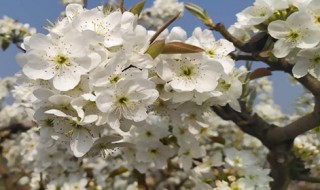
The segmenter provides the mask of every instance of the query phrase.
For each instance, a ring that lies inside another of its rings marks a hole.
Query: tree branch
[[[279,143],[287,140],[291,140],[297,137],[297,136],[317,127],[320,126],[320,97],[315,97],[315,102],[314,111],[300,118],[284,127],[280,128],[275,128],[269,131],[268,134],[268,140],[275,143]]]
[[[33,124],[31,123],[13,123],[15,124],[11,124],[8,126],[0,126],[0,132],[9,131],[13,133],[20,131],[26,131],[30,129]]]
[[[274,143],[275,144],[294,139],[295,137],[320,125],[320,107],[319,103],[320,95],[320,81],[308,73],[306,76],[300,78],[296,78],[297,81],[312,93],[315,97],[316,104],[314,112],[310,113],[291,123],[283,128],[275,127],[271,129],[268,129],[268,137],[263,140],[267,141],[264,144]],[[237,55],[231,54],[231,57],[237,60],[254,60],[261,61],[265,63],[270,66],[270,70],[276,70],[283,71],[293,76],[292,69],[293,65],[288,62],[284,59],[279,59],[274,57],[270,50],[259,52],[259,50],[253,50],[254,46],[255,47],[259,45],[254,45],[265,41],[266,38],[265,33],[260,33],[245,43],[241,42],[231,35],[226,29],[222,23],[220,23],[210,29],[216,30],[221,33],[225,38],[233,43],[240,50],[252,54],[246,55]],[[244,128],[239,126],[244,131],[252,133],[253,130],[245,131]],[[233,118],[232,120],[238,125],[237,119]],[[257,137],[255,132],[255,134],[250,134]]]
[[[232,53],[229,54],[229,55],[233,60],[238,61],[242,60],[245,61],[258,61],[256,58],[251,55],[245,55],[239,54],[239,55]]]
[[[303,176],[305,175],[296,177],[295,181],[296,180],[308,182],[315,183],[320,183],[320,178],[313,177],[309,176]]]
[[[320,81],[308,73],[306,76],[296,79],[296,80],[313,94],[315,98],[315,106],[313,112],[302,117],[282,128],[269,124],[256,114],[252,116],[243,109],[241,113],[238,113],[228,106],[213,106],[212,110],[223,119],[232,121],[239,126],[242,131],[259,139],[270,151],[267,158],[271,168],[270,176],[275,180],[270,183],[272,190],[286,189],[292,178],[290,168],[294,155],[292,150],[294,138],[301,134],[314,128],[320,125]],[[278,59],[271,53],[272,43],[275,39],[271,38],[269,34],[264,32],[259,33],[254,36],[248,41],[244,43],[231,35],[221,22],[216,25],[208,27],[212,30],[218,31],[223,37],[231,42],[241,51],[250,54],[245,56],[241,55],[238,56],[231,54],[231,57],[235,60],[255,60],[264,62],[269,66],[271,71],[283,71],[293,76],[292,70],[293,65],[288,62],[284,59]],[[308,178],[300,178],[300,180],[306,179]]]
[[[141,190],[147,190],[148,188],[147,184],[146,183],[146,175],[141,173],[137,170],[133,170],[133,174],[137,180],[138,184],[138,189]]]
[[[88,1],[87,0],[83,0],[83,7],[86,8],[87,8]]]
[[[243,108],[242,112],[238,112],[234,110],[228,105],[224,106],[212,106],[211,109],[219,116],[223,119],[226,120],[232,121],[244,132],[259,139],[266,147],[271,148],[272,143],[270,143],[267,139],[267,131],[271,128],[275,128],[276,126],[269,124],[257,114],[251,115],[245,111],[245,108]]]
[[[235,46],[236,47],[242,51],[247,53],[251,53],[251,50],[249,49],[244,48],[244,43],[236,38],[230,33],[229,32],[225,27],[223,23],[218,23],[214,26],[210,26],[209,29],[212,30],[219,32],[223,37],[234,44]]]

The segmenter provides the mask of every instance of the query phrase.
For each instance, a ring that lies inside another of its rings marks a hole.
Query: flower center
[[[112,75],[112,76],[110,80],[110,83],[113,84],[117,83],[121,78],[119,74],[116,74]]]
[[[309,60],[312,64],[309,66],[309,70],[311,68],[319,67],[318,66],[320,63],[320,55],[316,55],[316,56],[309,59]]]
[[[289,41],[294,42],[298,41],[299,37],[300,39],[300,34],[296,31],[290,31],[289,35],[287,37]]]
[[[320,62],[320,56],[318,56],[314,58],[313,61],[314,63],[319,64]]]
[[[146,134],[146,136],[151,137],[152,135],[153,134],[149,131],[147,131]]]
[[[236,186],[237,187],[232,187],[232,190],[240,190],[240,188]]]
[[[315,21],[319,26],[320,22],[320,16],[315,16]]]
[[[128,99],[125,97],[119,97],[117,102],[121,105],[123,106],[128,104]]]
[[[225,80],[221,79],[219,79],[218,82],[218,88],[228,91],[226,90],[229,90],[231,86],[231,84],[227,83]]]
[[[213,50],[209,50],[205,52],[211,57],[214,57],[215,53],[215,51]]]
[[[44,121],[45,125],[45,126],[49,127],[53,127],[54,125],[54,120],[52,119],[47,119]]]
[[[184,156],[188,156],[192,154],[191,153],[190,150],[188,150],[183,153]]]
[[[157,154],[158,150],[157,152],[157,149],[152,149],[149,151],[153,154]]]
[[[68,66],[70,64],[69,59],[69,58],[64,55],[60,54],[56,56],[53,61],[54,61],[54,63],[58,66],[56,67],[60,67],[64,65]]]
[[[182,72],[180,76],[185,76],[183,77],[191,78],[191,77],[194,73],[194,71],[192,67],[186,66],[181,66],[180,68]]]

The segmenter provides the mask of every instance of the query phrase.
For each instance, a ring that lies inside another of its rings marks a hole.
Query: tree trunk
[[[293,143],[294,142],[290,141],[275,146],[269,149],[269,153],[267,157],[267,159],[270,165],[271,170],[270,175],[273,179],[274,180],[270,183],[271,189],[272,190],[287,190],[291,180],[291,174],[290,176],[292,162],[293,158],[293,150],[292,152]]]

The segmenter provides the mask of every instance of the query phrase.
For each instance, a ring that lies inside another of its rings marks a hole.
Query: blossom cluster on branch
[[[90,9],[85,8],[86,1],[62,1],[66,5],[64,16],[47,27],[48,34],[36,33],[26,25],[9,29],[4,33],[19,36],[18,44],[25,37],[21,46],[23,52],[15,57],[22,69],[14,78],[0,79],[0,165],[8,167],[6,172],[0,171],[0,185],[10,183],[10,176],[19,176],[14,183],[32,189],[162,189],[229,190],[233,189],[254,190],[277,189],[279,180],[274,177],[275,169],[270,157],[279,152],[276,165],[290,160],[290,178],[317,181],[317,179],[301,178],[301,174],[315,176],[320,174],[319,130],[317,121],[303,134],[288,133],[282,136],[281,130],[285,130],[294,124],[303,114],[310,113],[307,117],[316,117],[318,102],[312,99],[316,93],[314,79],[319,78],[319,32],[320,4],[315,0],[304,1],[294,0],[258,0],[250,7],[237,14],[238,22],[226,30],[222,24],[215,25],[204,10],[189,3],[184,6],[205,23],[208,29],[195,28],[190,37],[182,27],[167,28],[183,11],[183,3],[173,0],[156,0],[151,8],[142,11],[144,1],[127,10],[124,6],[124,1]],[[311,94],[307,91],[296,102],[296,111],[291,115],[284,114],[274,100],[271,81],[266,76],[276,69],[288,72],[307,88],[312,87]],[[251,71],[252,61],[263,61],[271,67]],[[286,140],[269,142],[268,135],[274,133],[273,128]],[[219,31],[225,39],[216,40],[211,30]],[[246,66],[236,67],[235,60],[246,60]],[[6,101],[11,91],[15,103],[8,105]],[[8,19],[3,25],[11,25]],[[261,53],[267,52],[267,57],[263,57]]]
[[[36,33],[36,29],[29,26],[29,24],[22,24],[16,20],[13,19],[7,16],[3,16],[3,17],[0,21],[0,45],[3,50],[7,49],[11,42],[12,43],[21,43],[24,37],[29,36]]]

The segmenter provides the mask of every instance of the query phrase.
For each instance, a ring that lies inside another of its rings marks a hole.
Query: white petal
[[[170,83],[171,87],[175,90],[179,92],[184,91],[193,91],[195,89],[195,85],[193,80],[188,79],[185,77],[175,77]]]
[[[98,96],[96,100],[96,104],[99,110],[103,112],[107,112],[108,113],[114,111],[114,107],[113,109],[114,103],[113,104],[114,99],[114,95],[113,95],[115,92],[111,90],[109,90],[99,95]]]
[[[56,73],[56,70],[55,70],[53,65],[43,60],[36,59],[38,60],[33,59],[26,64],[24,65],[22,70],[24,74],[30,78],[35,80],[38,79],[48,80],[52,78],[53,78]]]
[[[79,129],[81,130],[75,130],[72,136],[72,140],[70,141],[70,145],[71,149],[76,157],[81,157],[89,151],[92,146],[94,142],[93,139],[88,131],[84,129]]]
[[[110,126],[112,128],[116,130],[119,129],[120,125],[119,118],[120,120],[120,115],[119,115],[115,113],[109,113],[107,116],[107,122]]]
[[[136,122],[142,121],[146,119],[148,115],[146,112],[147,112],[147,109],[141,105],[137,108],[138,109],[127,111],[129,112],[124,112],[123,115],[126,119],[134,120]]]
[[[57,94],[58,95],[54,95],[50,97],[49,98],[48,100],[52,103],[58,105],[67,105],[71,102],[72,98],[70,96]]]
[[[304,76],[308,73],[309,64],[306,64],[308,63],[302,61],[298,61],[293,67],[292,72],[294,76],[294,77],[299,78],[303,77]]]
[[[175,93],[174,92],[173,97],[172,99],[173,103],[185,102],[192,99],[194,94],[194,92],[178,92],[180,93]]]
[[[98,116],[96,115],[88,115],[84,117],[83,120],[80,121],[81,123],[86,124],[92,123],[96,121],[98,118]]]
[[[134,24],[135,23],[137,18],[130,12],[126,11],[127,12],[124,12],[121,18],[121,28],[125,30],[128,29],[132,28]]]
[[[72,117],[59,110],[55,109],[51,109],[44,112],[47,114],[51,114],[54,115],[58,117],[70,118]]]
[[[35,34],[29,39],[28,44],[31,49],[42,50],[48,50],[46,49],[50,46],[52,46],[52,44],[48,36],[47,36],[43,34],[38,33],[36,34]]]
[[[269,24],[268,27],[269,34],[273,37],[277,39],[285,38],[287,36],[288,32],[288,30],[286,22],[281,20],[276,20],[278,21],[274,21]]]
[[[54,92],[46,88],[39,88],[35,90],[34,89],[33,93],[35,97],[43,101],[47,101],[49,98],[50,97],[55,94],[53,93]]]
[[[238,112],[241,112],[241,108],[239,103],[238,100],[232,100],[228,103],[231,107],[232,108]]]
[[[274,45],[274,47],[273,51],[272,51],[275,56],[275,57],[280,58],[286,57],[290,52],[293,48],[294,47],[293,44],[289,43],[284,40],[281,39],[277,41]]]
[[[83,12],[83,8],[82,5],[78,4],[68,4],[66,7],[66,12],[65,10],[66,16],[69,20],[70,21],[76,16],[82,12]]]
[[[320,75],[320,66],[318,63],[316,66],[315,64],[314,71],[314,72],[316,76],[318,79],[319,81]]]
[[[53,86],[58,90],[63,91],[67,91],[72,89],[78,85],[80,81],[80,76],[77,72],[77,70],[65,69],[58,71],[59,72],[53,79]]]

